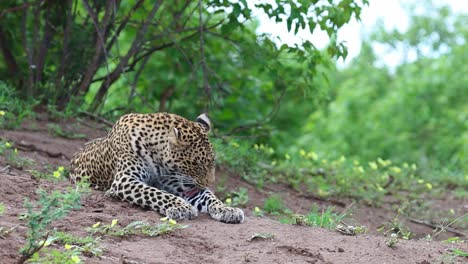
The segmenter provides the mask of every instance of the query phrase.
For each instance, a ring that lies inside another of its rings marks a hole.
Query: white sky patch
[[[348,51],[348,55],[344,63],[345,64],[358,55],[360,50],[362,39],[372,31],[379,19],[383,22],[386,29],[389,30],[396,29],[402,33],[408,28],[408,18],[404,8],[407,3],[418,3],[418,0],[408,1],[369,0],[369,5],[364,7],[361,14],[361,21],[359,22],[353,19],[338,31],[338,41],[345,41]],[[261,11],[253,7],[254,13],[252,14],[259,19],[260,23],[257,32],[270,34],[273,39],[278,43],[285,43],[289,45],[300,44],[305,40],[309,40],[318,48],[324,48],[327,44],[329,40],[326,32],[322,31],[317,27],[312,34],[307,30],[299,30],[299,34],[288,33],[285,21],[278,24],[268,18],[268,16]],[[389,53],[384,47],[374,46],[377,56],[381,58],[384,64],[393,67],[399,64],[402,60],[402,54],[397,52]],[[468,12],[468,1],[464,0],[433,0],[437,4],[446,4],[450,6],[455,13],[463,13]],[[339,65],[343,65],[343,61],[339,61]],[[409,58],[411,61],[411,53]],[[269,2],[275,2],[270,0]]]

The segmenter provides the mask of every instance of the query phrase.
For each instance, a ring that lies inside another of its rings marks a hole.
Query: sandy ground
[[[468,252],[468,243],[452,245],[440,241],[412,240],[406,241],[402,240],[393,248],[386,246],[386,237],[373,234],[353,236],[344,236],[338,232],[317,228],[282,224],[272,219],[252,216],[252,208],[256,205],[261,205],[266,193],[280,192],[289,208],[299,212],[308,210],[313,203],[335,205],[340,210],[340,203],[319,201],[294,192],[283,186],[270,186],[266,191],[260,191],[237,177],[225,174],[221,171],[219,177],[223,178],[228,190],[235,190],[241,185],[249,190],[249,202],[245,210],[247,218],[243,224],[232,225],[216,222],[204,214],[194,220],[182,222],[189,227],[158,237],[147,237],[138,235],[125,237],[104,236],[101,243],[105,249],[102,256],[83,259],[87,263],[333,263],[468,263],[468,259],[450,255],[451,248],[455,247]],[[9,228],[14,227],[14,231],[0,239],[0,263],[15,263],[19,258],[18,250],[25,242],[26,225],[17,217],[24,212],[23,203],[25,196],[33,200],[37,198],[35,191],[38,187],[48,190],[63,189],[70,185],[67,181],[55,182],[47,180],[34,180],[26,169],[8,168],[4,157],[0,157],[0,202],[5,203],[6,211],[0,218],[0,226]],[[41,170],[47,165],[55,166],[68,166],[69,158],[89,139],[103,135],[107,132],[98,124],[87,121],[87,126],[77,123],[62,123],[64,130],[74,131],[78,130],[88,138],[72,140],[51,136],[46,126],[46,121],[31,123],[16,131],[0,131],[0,138],[14,142],[20,150],[19,154],[34,160],[33,168]],[[161,216],[155,212],[142,210],[129,204],[104,197],[103,192],[93,191],[84,197],[81,209],[71,212],[68,217],[53,224],[56,229],[78,235],[86,235],[85,229],[100,221],[109,223],[113,219],[119,219],[119,225],[123,226],[135,220],[145,220],[151,223],[159,223]],[[359,207],[354,216],[362,224],[371,225],[383,222],[384,214],[374,213],[373,208]],[[274,233],[274,239],[248,241],[256,233]],[[419,234],[430,233],[431,228],[419,226]],[[343,201],[342,210],[346,210],[347,201]]]

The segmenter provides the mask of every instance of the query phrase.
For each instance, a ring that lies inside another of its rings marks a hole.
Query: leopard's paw
[[[182,220],[191,219],[195,218],[198,214],[198,210],[187,202],[183,202],[185,203],[177,203],[177,204],[166,209],[165,214],[168,218],[176,220]]]
[[[222,222],[227,223],[235,224],[242,223],[244,220],[244,214],[242,209],[238,208],[225,206],[220,206],[222,207],[212,208],[209,212],[210,216],[215,219]]]

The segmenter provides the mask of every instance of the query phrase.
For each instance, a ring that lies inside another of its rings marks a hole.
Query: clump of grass
[[[286,207],[284,206],[283,201],[280,195],[275,194],[270,196],[265,199],[263,208],[266,212],[274,215],[278,215],[284,212]]]
[[[292,214],[287,217],[280,220],[281,222],[290,224],[306,226],[312,226],[330,229],[335,229],[338,224],[346,217],[346,214],[339,214],[334,212],[334,207],[329,207],[325,209],[321,210],[316,206],[313,206],[309,213],[306,215]]]

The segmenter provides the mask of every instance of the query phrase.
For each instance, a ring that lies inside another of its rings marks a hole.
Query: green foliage
[[[5,210],[5,205],[2,203],[0,203],[0,215],[4,214]]]
[[[313,226],[325,228],[330,229],[334,229],[337,225],[347,215],[343,214],[338,214],[333,211],[334,209],[333,207],[329,207],[324,210],[319,210],[318,206],[313,206],[310,212],[306,215],[300,215],[294,214],[286,218],[279,220],[284,223],[307,226]]]
[[[6,160],[7,164],[8,164],[16,168],[18,168],[22,169],[32,164],[33,162],[32,160],[28,158],[22,157],[18,154],[18,149],[14,147],[14,144],[10,142],[6,141],[0,140],[0,155],[4,156]]]
[[[305,122],[297,148],[301,146],[330,151],[348,156],[357,157],[367,162],[380,156],[400,163],[407,162],[417,162],[421,168],[426,179],[443,182],[450,181],[457,186],[466,186],[463,171],[466,171],[468,162],[466,154],[466,122],[467,118],[466,103],[468,96],[466,92],[467,61],[467,42],[455,40],[461,38],[466,39],[466,16],[451,14],[446,7],[437,8],[427,3],[419,7],[424,13],[410,13],[410,28],[405,32],[386,32],[383,26],[377,29],[375,38],[364,43],[361,54],[342,71],[333,73],[330,79],[333,84],[335,97],[327,107],[312,114]],[[416,59],[412,60],[406,59],[394,69],[386,67],[375,67],[381,63],[373,52],[377,42],[397,54],[416,54]],[[442,175],[446,175],[450,171],[450,177],[440,179]]]
[[[26,221],[26,226],[28,227],[26,245],[21,248],[20,251],[23,261],[28,259],[44,247],[48,241],[50,233],[50,224],[55,221],[61,219],[67,215],[71,210],[79,208],[81,206],[80,199],[82,193],[88,191],[88,184],[82,182],[74,189],[70,188],[67,192],[53,191],[49,193],[44,190],[40,189],[37,192],[39,196],[39,200],[33,203],[26,199],[25,200],[25,207],[28,211],[20,218]]]
[[[32,107],[38,102],[30,99],[24,100],[20,98],[14,88],[10,86],[6,83],[0,79],[0,129],[10,129],[17,128],[25,118],[34,117],[35,113],[32,111]]]
[[[275,215],[282,213],[285,209],[285,205],[284,207],[283,201],[280,195],[275,194],[270,196],[265,199],[263,209],[267,212],[271,214],[277,214]]]
[[[82,253],[86,255],[93,256],[99,256],[103,254],[103,249],[100,245],[100,237],[96,238],[90,235],[83,237],[77,236],[64,232],[56,232],[53,234],[54,242],[61,243],[67,247],[71,246],[78,250]]]
[[[136,221],[132,222],[125,227],[121,227],[117,224],[119,220],[115,219],[109,224],[102,224],[99,222],[94,225],[90,228],[88,228],[88,232],[92,234],[99,234],[115,236],[126,236],[140,234],[152,237],[172,232],[176,230],[186,228],[187,225],[178,224],[175,220],[170,219],[169,221],[163,218],[163,223],[153,225],[144,221]]]
[[[234,191],[229,193],[227,196],[228,197],[225,202],[227,204],[231,206],[242,206],[240,207],[247,205],[248,201],[249,201],[248,190],[248,189],[243,187],[239,187],[238,191]]]
[[[28,263],[61,264],[75,264],[81,262],[80,253],[79,249],[62,250],[62,251],[52,248],[48,248],[44,250],[43,254],[35,253],[28,261]]]

